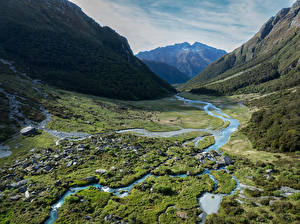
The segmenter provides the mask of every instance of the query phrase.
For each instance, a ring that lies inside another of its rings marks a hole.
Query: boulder
[[[66,143],[66,138],[62,138],[56,141],[56,146],[61,145],[65,143]]]
[[[79,151],[82,151],[87,148],[84,144],[79,144],[77,147],[78,152]]]
[[[267,169],[266,172],[268,174],[272,173],[274,171],[271,169]]]
[[[61,180],[57,180],[55,183],[55,186],[60,186],[62,184]]]
[[[95,172],[98,174],[105,174],[107,171],[108,170],[102,169],[97,169]]]
[[[188,219],[188,217],[187,213],[179,211],[175,214],[178,214],[176,215],[183,219]]]
[[[23,135],[26,136],[36,135],[37,133],[37,132],[36,128],[32,127],[33,126],[29,126],[24,128],[19,132]]]
[[[21,180],[23,181],[16,182],[11,184],[10,186],[13,188],[19,188],[24,185],[28,183],[28,180]]]
[[[18,195],[14,195],[16,196],[11,196],[10,199],[12,201],[16,201],[22,198],[22,196]]]
[[[217,164],[220,166],[225,166],[233,164],[233,161],[227,156],[222,156],[217,160]]]
[[[30,196],[30,194],[28,190],[25,192],[25,198],[27,198],[27,200]]]
[[[90,184],[98,182],[98,180],[95,176],[92,176],[84,178],[81,180],[86,181]]]
[[[67,164],[67,168],[71,167],[73,163],[73,161],[71,161]]]

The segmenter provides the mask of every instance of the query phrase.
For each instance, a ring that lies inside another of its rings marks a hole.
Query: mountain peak
[[[196,75],[200,72],[207,66],[221,57],[226,54],[226,51],[220,50],[201,43],[196,41],[193,45],[187,42],[182,42],[184,43],[179,43],[171,45],[164,47],[160,47],[150,51],[141,52],[136,55],[143,61],[147,60],[148,61],[160,62],[165,63],[176,68],[183,73],[188,75],[190,78]]]
[[[300,7],[300,0],[297,0],[293,5],[292,7],[295,8]]]
[[[199,83],[203,83],[220,75],[227,73],[230,69],[240,67],[252,63],[256,63],[264,61],[272,57],[269,55],[276,55],[276,52],[284,48],[287,43],[294,46],[292,47],[289,46],[292,52],[294,51],[299,52],[295,46],[299,46],[298,42],[300,25],[300,0],[297,0],[292,8],[284,8],[278,12],[275,16],[271,17],[261,28],[258,33],[247,42],[232,52],[226,55],[216,62],[210,65],[196,77],[187,83],[184,88],[195,88],[191,86],[199,86]],[[283,60],[280,64],[277,60],[276,62],[283,73],[287,73],[289,70],[297,65],[300,57],[296,54],[292,57],[291,55],[285,57],[290,59],[288,60]],[[273,58],[278,58],[282,55],[279,55]]]

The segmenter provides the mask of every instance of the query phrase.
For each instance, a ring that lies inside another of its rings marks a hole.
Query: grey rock
[[[62,184],[61,180],[57,180],[55,183],[55,186],[60,186]]]
[[[44,168],[46,171],[49,171],[53,168],[51,166],[47,166]]]
[[[292,7],[295,8],[300,7],[300,0],[297,0],[293,5]]]
[[[79,144],[77,147],[78,152],[79,151],[82,151],[87,148],[84,144]]]
[[[104,148],[103,148],[99,146],[95,148],[97,149],[96,150],[99,152],[104,152]]]
[[[11,184],[10,186],[13,188],[19,188],[24,185],[28,183],[28,182],[27,178],[26,180],[24,180],[17,182]]]
[[[285,186],[283,187],[281,187],[279,191],[280,191],[281,195],[281,196],[286,197],[287,197],[291,195],[296,193],[300,193],[300,190],[296,190],[292,188]]]
[[[89,216],[85,216],[85,218],[84,216],[85,220],[89,220],[93,219]]]
[[[33,167],[34,172],[35,171],[37,171],[42,167],[40,165],[37,165]]]
[[[27,189],[27,187],[25,185],[24,187],[20,187],[18,190],[19,193],[25,193]]]
[[[31,126],[30,126],[23,128],[20,132],[21,134],[26,136],[35,135],[37,134],[37,130],[33,127]]]
[[[16,196],[11,196],[10,199],[12,201],[16,201],[22,198],[22,196],[18,195],[14,195]]]
[[[271,169],[269,169],[265,171],[267,172],[265,173],[269,174],[273,172],[273,170]]]
[[[28,198],[26,199],[30,198],[30,194],[28,190],[25,192],[25,198]]]
[[[91,176],[89,177],[84,178],[81,180],[87,181],[89,183],[94,183],[98,181],[98,180],[95,176]]]
[[[113,216],[109,214],[110,215],[105,216],[104,221],[106,222],[110,221],[113,217]]]
[[[108,170],[102,169],[97,169],[95,172],[98,174],[105,174],[107,171]]]
[[[219,164],[221,166],[229,165],[233,164],[233,161],[227,156],[222,156],[217,160],[217,164]]]

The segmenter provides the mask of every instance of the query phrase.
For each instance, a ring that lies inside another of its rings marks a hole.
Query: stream
[[[9,116],[10,121],[14,121],[18,123],[20,127],[24,127],[31,126],[39,130],[42,130],[51,135],[59,139],[78,140],[82,140],[92,135],[80,132],[62,132],[55,130],[48,129],[46,128],[48,124],[52,119],[51,114],[40,104],[40,110],[42,114],[43,114],[45,118],[42,122],[38,123],[30,120],[26,118],[26,116],[22,113],[21,106],[25,105],[17,99],[19,98],[23,98],[15,94],[11,94],[7,92],[2,88],[0,87],[0,93],[4,94],[8,100],[9,106],[10,111]],[[43,92],[37,88],[40,83],[36,80],[32,80],[27,74],[18,72],[12,62],[0,58],[0,62],[6,65],[8,65],[10,70],[15,73],[18,78],[22,77],[28,80],[32,83],[34,89],[38,92],[44,97],[47,98],[47,94]],[[6,145],[5,146],[5,142],[0,144],[0,159],[12,155],[12,151],[10,151],[10,147]],[[17,133],[13,138],[17,137],[18,135]],[[0,82],[0,86],[3,84]],[[22,120],[18,119],[22,117]]]
[[[239,125],[239,121],[230,117],[219,108],[210,103],[198,100],[189,100],[177,95],[176,99],[183,102],[187,105],[203,110],[210,116],[222,119],[225,123],[227,120],[230,124],[225,128],[219,131],[203,129],[183,129],[178,131],[164,132],[151,132],[144,129],[132,129],[119,131],[116,133],[133,133],[147,137],[170,137],[185,133],[199,131],[204,131],[212,134],[215,139],[215,143],[203,151],[217,150],[228,142],[232,133],[238,130]],[[66,197],[72,195],[81,190],[87,189],[91,186],[95,186],[101,191],[106,192],[110,192],[119,197],[125,197],[129,195],[134,186],[142,182],[149,177],[154,175],[149,173],[126,187],[116,188],[112,188],[98,184],[91,184],[81,187],[74,187],[69,189],[61,198],[61,199],[51,206],[51,211],[48,220],[46,220],[45,224],[54,224],[58,217],[59,211],[65,201]],[[220,205],[225,194],[213,194],[207,192],[200,196],[198,199],[199,206],[203,211],[201,215],[202,223],[205,223],[206,216],[218,212]],[[210,174],[210,170],[205,170],[201,175],[208,174],[215,184],[214,188],[217,189],[218,183],[214,176]],[[232,177],[236,182],[236,187],[229,195],[233,194],[240,189],[239,181],[233,175]],[[194,143],[197,144],[202,139],[202,135],[194,139]],[[184,178],[187,176],[185,175],[177,175],[171,177],[178,178]],[[221,168],[227,171],[226,166],[225,168]]]

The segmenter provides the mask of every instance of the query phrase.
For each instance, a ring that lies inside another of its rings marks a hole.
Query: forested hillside
[[[108,27],[102,27],[82,12],[80,8],[67,0],[9,0],[0,2],[0,57],[16,62],[24,67],[33,78],[41,79],[47,83],[64,89],[108,97],[134,100],[143,99],[151,99],[164,96],[175,92],[173,88],[154,74],[138,59],[134,56],[126,39]]]
[[[165,63],[153,61],[143,60],[144,63],[156,74],[161,78],[167,82],[171,84],[178,84],[183,83],[189,80],[190,78],[185,74],[181,72],[176,68]]]

